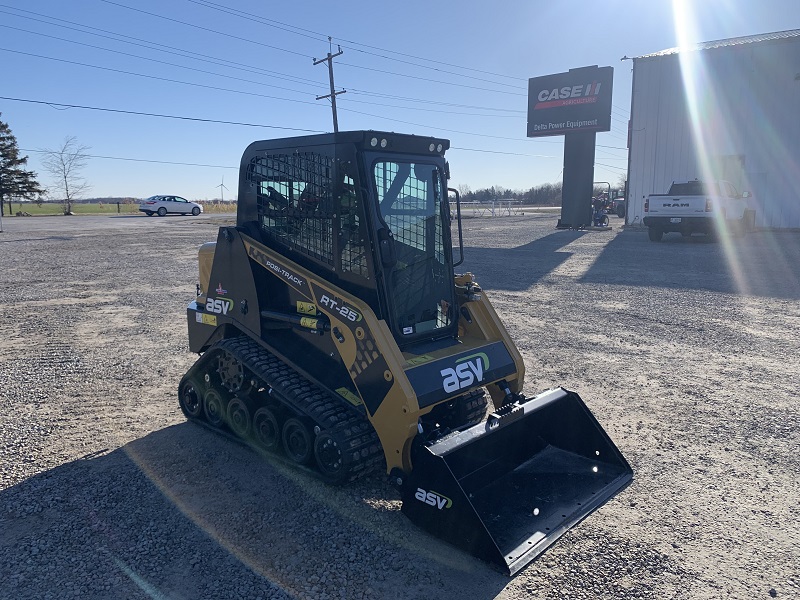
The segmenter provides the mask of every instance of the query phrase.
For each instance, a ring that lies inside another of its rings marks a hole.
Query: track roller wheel
[[[286,420],[282,429],[282,437],[283,447],[287,457],[294,462],[298,464],[304,465],[309,463],[314,453],[314,447],[312,435],[307,426],[299,419],[293,417]]]
[[[344,467],[344,459],[340,448],[334,437],[329,432],[323,432],[316,436],[314,443],[314,457],[319,470],[324,480],[329,483],[334,484],[340,484],[347,481],[347,471]]]
[[[245,379],[244,368],[240,360],[230,352],[224,351],[219,356],[217,369],[222,385],[228,390],[233,393],[240,392],[243,388]]]
[[[226,403],[217,389],[209,389],[204,396],[203,407],[204,413],[207,421],[213,428],[220,428],[224,425],[225,419]]]
[[[263,407],[257,410],[253,417],[253,435],[256,445],[262,449],[271,452],[275,452],[279,448],[281,440],[281,430],[277,418],[271,409]]]
[[[203,409],[203,403],[199,387],[193,380],[189,379],[183,385],[179,393],[179,405],[183,413],[187,419],[197,419],[202,415]]]
[[[227,407],[227,422],[232,432],[242,439],[247,439],[251,430],[252,421],[250,411],[245,401],[238,396],[234,396],[229,401]]]

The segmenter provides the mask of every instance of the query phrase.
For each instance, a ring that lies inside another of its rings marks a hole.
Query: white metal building
[[[629,143],[627,225],[640,225],[644,214],[644,197],[652,193],[666,193],[673,181],[714,178],[730,180],[740,192],[750,191],[754,197],[749,201],[756,212],[756,226],[772,228],[800,228],[800,29],[703,43],[688,50],[677,48],[634,58]]]

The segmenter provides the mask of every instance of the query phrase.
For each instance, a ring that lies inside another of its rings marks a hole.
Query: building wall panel
[[[643,217],[644,198],[651,193],[665,193],[673,181],[697,178],[729,178],[739,189],[753,192],[752,206],[757,209],[757,225],[772,228],[800,228],[800,36],[774,41],[763,41],[684,53],[683,61],[675,54],[634,59],[632,102],[628,224],[640,224]]]

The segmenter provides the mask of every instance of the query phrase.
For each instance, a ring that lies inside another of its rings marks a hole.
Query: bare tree
[[[67,136],[60,147],[54,150],[48,149],[43,149],[44,157],[42,161],[44,169],[52,175],[55,180],[54,189],[59,192],[63,199],[64,209],[65,214],[71,214],[72,202],[79,197],[91,187],[87,181],[82,177],[81,172],[87,165],[88,157],[86,152],[91,148],[79,145],[76,136]]]

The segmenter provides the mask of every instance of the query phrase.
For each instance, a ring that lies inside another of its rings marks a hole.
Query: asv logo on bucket
[[[415,494],[415,499],[432,506],[436,507],[440,510],[444,508],[450,508],[452,505],[452,500],[433,491],[426,491],[421,488],[418,488]]]
[[[484,372],[489,369],[489,361],[486,353],[480,353],[468,356],[458,360],[455,368],[449,368],[439,371],[443,378],[443,387],[446,392],[454,392],[471,386],[482,381]]]
[[[211,298],[206,301],[206,311],[208,312],[226,315],[229,310],[233,307],[233,302],[231,299],[221,298],[211,299]]]

